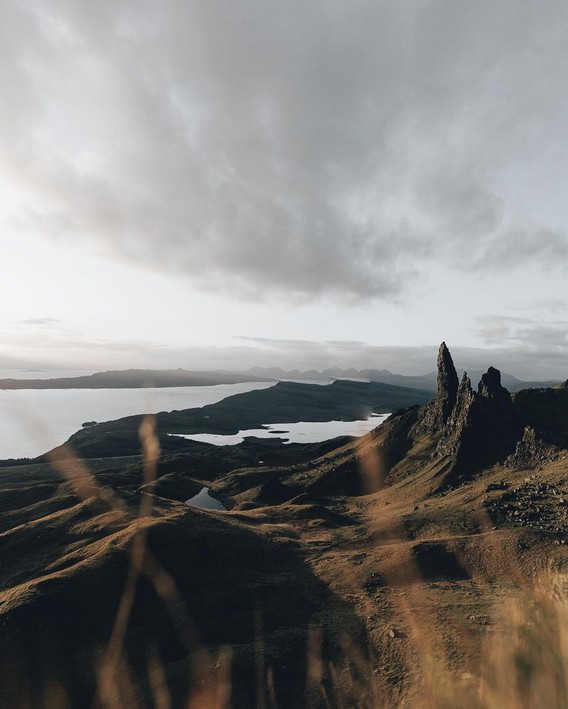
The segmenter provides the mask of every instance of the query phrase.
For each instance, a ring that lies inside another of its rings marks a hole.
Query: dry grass
[[[492,521],[478,509],[475,534],[460,536],[450,529],[443,538],[444,520],[436,522],[437,535],[467,575],[467,582],[437,588],[425,575],[416,553],[417,539],[401,524],[422,494],[415,479],[384,490],[384,464],[378,447],[361,449],[359,459],[368,497],[354,505],[362,520],[365,561],[356,569],[351,563],[358,548],[348,529],[324,562],[314,553],[311,566],[343,597],[357,596],[354,605],[368,632],[364,643],[341,626],[337,628],[339,651],[331,659],[325,651],[322,623],[314,623],[308,631],[304,707],[375,708],[392,706],[477,709],[550,709],[568,706],[568,577],[556,569],[531,575],[513,551],[511,535],[494,529]],[[202,645],[176,584],[147,545],[153,513],[153,495],[143,494],[133,524],[137,528],[130,541],[130,563],[108,644],[99,650],[95,707],[126,709],[148,705],[161,709],[183,706],[189,709],[222,709],[232,707],[233,691],[231,676],[233,652],[229,646],[212,650]],[[141,578],[150,582],[170,617],[191,660],[191,690],[187,697],[172,694],[166,665],[157,647],[146,647],[145,691],[125,649],[128,624]],[[100,485],[71,450],[51,461],[81,500],[100,499],[106,511],[126,513],[121,499]],[[264,625],[265,608],[258,604],[255,609],[255,708],[260,709],[288,709],[278,701],[273,668],[267,659]],[[144,485],[154,483],[160,450],[152,417],[146,417],[139,431],[145,460]],[[463,603],[465,586],[475,609],[484,601],[484,623],[472,633],[470,617],[449,621],[449,611],[444,606],[443,594],[463,612],[468,606]],[[61,708],[72,705],[64,685],[46,676],[41,706]],[[380,573],[382,593],[377,597],[362,590],[365,573]],[[305,535],[337,540],[340,532],[307,528]],[[34,701],[22,694],[20,707],[34,706]],[[446,500],[430,511],[442,516]],[[14,591],[7,590],[1,600],[9,603]],[[376,612],[379,600],[388,606],[384,613]],[[493,570],[498,568],[501,577],[496,583]]]

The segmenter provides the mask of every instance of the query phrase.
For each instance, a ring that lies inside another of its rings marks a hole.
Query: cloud
[[[12,324],[21,325],[29,325],[50,326],[58,324],[61,322],[59,319],[47,317],[41,317],[39,318],[32,318],[16,321]]]
[[[528,319],[493,315],[478,318],[480,330],[485,336],[488,347],[465,347],[448,343],[456,368],[471,371],[485,370],[491,365],[525,380],[567,379],[568,373],[568,321],[539,326]],[[250,342],[251,346],[240,351],[238,355],[244,354],[246,361],[263,366],[280,366],[286,369],[324,369],[328,367],[387,369],[395,373],[418,375],[435,371],[438,345],[408,346],[392,346],[372,345],[362,342],[340,341],[322,342],[307,340],[285,340],[265,338],[239,338]],[[255,343],[261,347],[255,348]]]
[[[493,243],[471,263],[472,269],[486,271],[499,271],[507,267],[512,268],[529,264],[534,261],[546,269],[564,269],[568,259],[568,234],[567,230],[555,231],[534,225],[525,225],[505,230],[497,241]]]
[[[112,258],[183,277],[204,288],[249,298],[282,293],[304,297],[332,294],[346,300],[366,297],[397,298],[416,280],[427,278],[436,261],[462,270],[522,267],[526,259],[547,265],[565,262],[567,238],[558,174],[546,174],[553,146],[566,144],[568,48],[561,28],[566,26],[568,7],[559,0],[395,3],[357,0],[353,3],[294,0],[285,3],[233,0],[95,2],[7,0],[0,9],[4,56],[0,72],[3,106],[0,110],[1,185],[12,206],[3,215],[5,229],[46,233],[53,239],[87,240]],[[534,208],[527,196],[535,183],[549,186]],[[560,227],[543,216],[546,199]]]
[[[488,344],[495,344],[512,339],[515,339],[514,332],[521,325],[526,325],[533,324],[532,319],[496,314],[487,314],[473,318],[477,325],[476,334],[480,336]]]
[[[419,375],[435,370],[438,345],[412,346],[383,346],[354,341],[324,341],[239,337],[235,346],[166,346],[154,340],[85,338],[81,332],[57,332],[52,334],[50,329],[42,339],[39,346],[33,332],[4,333],[0,356],[0,368],[75,369],[98,371],[130,367],[157,369],[182,368],[190,370],[216,370],[243,371],[255,366],[307,370],[323,370],[330,367],[387,370],[400,374]],[[484,370],[491,365],[525,380],[567,379],[568,375],[568,323],[526,327],[519,319],[509,327],[516,328],[510,338],[500,338],[498,347],[460,347],[448,342],[456,368],[470,370]]]
[[[568,320],[552,319],[535,319],[503,316],[499,315],[487,315],[476,318],[479,328],[478,332],[488,345],[500,345],[490,351],[496,354],[497,361],[505,362],[505,367],[518,367],[525,378],[536,378],[535,372],[540,372],[543,378],[559,378],[565,380],[568,376]],[[555,300],[543,304],[550,310],[555,310]]]

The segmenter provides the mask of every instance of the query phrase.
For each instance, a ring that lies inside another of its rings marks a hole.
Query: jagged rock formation
[[[446,344],[442,342],[438,356],[438,393],[435,400],[423,408],[417,428],[417,432],[440,436],[435,453],[440,456],[448,456],[452,461],[448,480],[459,474],[469,474],[482,467],[503,459],[514,451],[517,442],[522,436],[523,427],[519,422],[510,393],[501,384],[500,370],[490,367],[482,377],[476,393],[466,372],[459,384],[452,358]]]
[[[533,467],[546,460],[550,460],[554,454],[553,446],[546,444],[538,438],[534,429],[530,426],[526,426],[524,430],[523,437],[517,444],[514,453],[507,458],[505,465],[510,468],[521,469]]]
[[[471,380],[465,371],[458,390],[458,394],[455,406],[448,423],[450,429],[455,432],[467,425],[475,397],[472,387]]]
[[[445,343],[446,342],[442,342],[439,349],[437,361],[437,399],[441,421],[444,425],[447,422],[455,406],[458,392],[459,382],[457,374],[449,351]]]
[[[502,386],[500,372],[491,366],[481,379],[477,393],[473,392],[469,379],[465,375],[459,390],[456,404],[449,420],[445,437],[439,449],[453,458],[455,471],[462,473],[469,473],[480,467],[491,464],[502,459],[513,452],[522,432],[522,428],[517,419],[510,393]]]
[[[438,351],[437,364],[437,397],[423,409],[420,428],[429,433],[434,433],[445,426],[456,404],[459,382],[452,358],[446,344],[442,342]]]
[[[568,419],[568,387],[561,385],[554,388],[547,388],[527,389],[517,393],[515,397],[515,409],[523,424],[530,426],[534,429],[538,438],[546,443],[562,447],[568,447],[568,432],[566,426]]]

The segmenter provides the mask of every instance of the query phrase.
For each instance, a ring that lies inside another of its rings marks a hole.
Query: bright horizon
[[[94,4],[6,0],[0,11],[4,56],[0,79],[4,99],[0,108],[0,230],[4,268],[0,282],[0,367],[96,370],[137,368],[246,369],[251,367],[388,369],[401,375],[432,372],[439,343],[445,339],[458,368],[484,369],[492,365],[525,380],[568,379],[567,201],[568,147],[568,49],[563,31],[568,9],[562,2],[442,3],[308,2],[271,5],[261,2],[101,2]]]

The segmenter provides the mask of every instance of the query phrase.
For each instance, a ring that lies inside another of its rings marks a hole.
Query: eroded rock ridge
[[[442,342],[438,356],[438,391],[436,399],[424,407],[421,425],[426,432],[441,436],[436,451],[438,455],[446,455],[452,459],[453,473],[470,473],[482,466],[501,460],[513,452],[522,435],[523,429],[516,414],[510,393],[501,383],[501,372],[492,366],[483,374],[476,392],[472,387],[470,379],[465,372],[460,384],[448,347]]]

